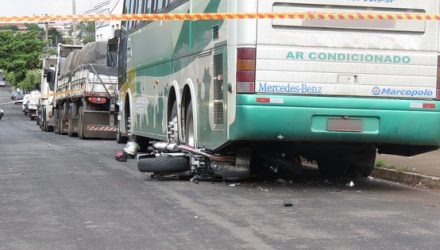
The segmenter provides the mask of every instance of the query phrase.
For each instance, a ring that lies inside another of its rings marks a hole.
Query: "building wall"
[[[121,28],[121,21],[100,21],[96,23],[96,41],[105,41],[111,38],[113,38],[115,30]],[[122,14],[123,10],[123,0],[109,0],[98,3],[93,10],[93,13],[98,14]]]

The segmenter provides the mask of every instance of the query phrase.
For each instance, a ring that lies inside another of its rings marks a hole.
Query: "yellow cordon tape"
[[[74,95],[75,94],[79,94],[84,92],[84,90],[80,89],[76,89],[78,90],[69,90],[57,92],[55,92],[45,95],[41,95],[37,98],[42,99],[46,99],[50,97],[68,96]]]
[[[0,23],[13,23],[22,22],[26,23],[37,22],[64,21],[92,21],[103,20],[124,21],[140,21],[163,20],[218,20],[241,19],[296,19],[319,20],[365,20],[386,21],[395,20],[436,21],[440,21],[440,14],[401,13],[340,13],[318,12],[288,12],[284,13],[181,13],[149,14],[131,14],[105,15],[101,14],[93,15],[46,15],[24,16],[0,16]]]
[[[67,91],[63,91],[49,94],[42,96],[44,95],[39,96],[39,99],[46,99],[50,97],[56,97],[60,96],[76,94],[81,93],[84,91],[82,90],[69,90]]]

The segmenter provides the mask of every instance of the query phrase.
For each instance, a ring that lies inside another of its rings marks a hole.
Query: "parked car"
[[[18,104],[21,103],[23,98],[23,94],[19,91],[15,90],[13,91],[12,91],[11,95],[11,99],[15,101],[17,102],[14,104]]]
[[[23,98],[22,99],[22,110],[24,114],[24,115],[28,115],[28,107],[31,95],[29,94],[25,94]]]
[[[29,94],[29,98],[27,102],[27,113],[30,119],[33,120],[37,117],[37,112],[40,95],[40,92],[36,90],[34,90]]]
[[[0,121],[4,115],[4,111],[0,108]]]
[[[0,87],[2,87],[6,86],[6,83],[3,75],[1,71],[0,74]]]

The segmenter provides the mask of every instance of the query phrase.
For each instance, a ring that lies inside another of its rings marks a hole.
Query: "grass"
[[[413,172],[411,167],[409,166],[403,166],[403,167],[392,165],[394,164],[388,164],[385,162],[381,160],[377,160],[375,164],[375,167],[389,169],[391,169],[406,172]]]

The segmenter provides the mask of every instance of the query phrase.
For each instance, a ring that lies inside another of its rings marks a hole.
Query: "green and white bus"
[[[286,20],[247,20],[234,20],[125,22],[120,36],[119,67],[120,71],[119,126],[119,140],[131,136],[145,149],[152,142],[157,142],[154,147],[162,151],[188,153],[191,157],[189,167],[172,169],[146,166],[152,162],[140,164],[140,170],[163,173],[203,169],[226,176],[223,171],[243,171],[236,176],[249,175],[249,165],[258,167],[265,164],[282,168],[294,167],[300,157],[315,160],[324,175],[337,176],[351,174],[369,175],[373,168],[376,152],[399,155],[413,155],[437,149],[440,143],[439,23],[434,21],[412,21]],[[124,13],[180,13],[305,12],[440,13],[440,0],[409,1],[399,0],[369,1],[346,0],[125,0]]]

